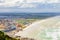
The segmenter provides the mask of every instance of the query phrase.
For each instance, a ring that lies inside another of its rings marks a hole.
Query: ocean
[[[36,19],[42,19],[51,17],[60,15],[60,13],[0,13],[0,18],[21,18],[30,19],[28,18],[33,19],[33,18]]]

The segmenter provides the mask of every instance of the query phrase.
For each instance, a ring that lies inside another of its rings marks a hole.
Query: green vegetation
[[[38,19],[19,19],[21,20],[17,20],[15,21],[21,24],[25,24],[23,25],[34,22],[34,21]]]
[[[9,36],[4,34],[4,32],[0,31],[0,40],[20,40],[18,39],[17,39],[10,37]]]

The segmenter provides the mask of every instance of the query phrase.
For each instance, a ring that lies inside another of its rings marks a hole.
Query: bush
[[[4,32],[0,31],[0,40],[18,40],[20,39],[16,39],[8,36],[9,35],[4,34]]]

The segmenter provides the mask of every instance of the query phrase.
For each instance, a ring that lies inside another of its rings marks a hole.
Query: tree
[[[4,32],[0,31],[0,40],[19,40],[21,39],[17,39],[7,36],[9,35],[4,34]]]

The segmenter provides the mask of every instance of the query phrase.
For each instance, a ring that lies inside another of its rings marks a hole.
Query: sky
[[[17,12],[18,13],[23,12],[27,12],[30,13],[28,12],[35,13],[39,12],[37,13],[42,12],[60,12],[59,9],[60,11],[60,0],[0,0],[0,13],[4,12],[2,13],[7,12]]]

